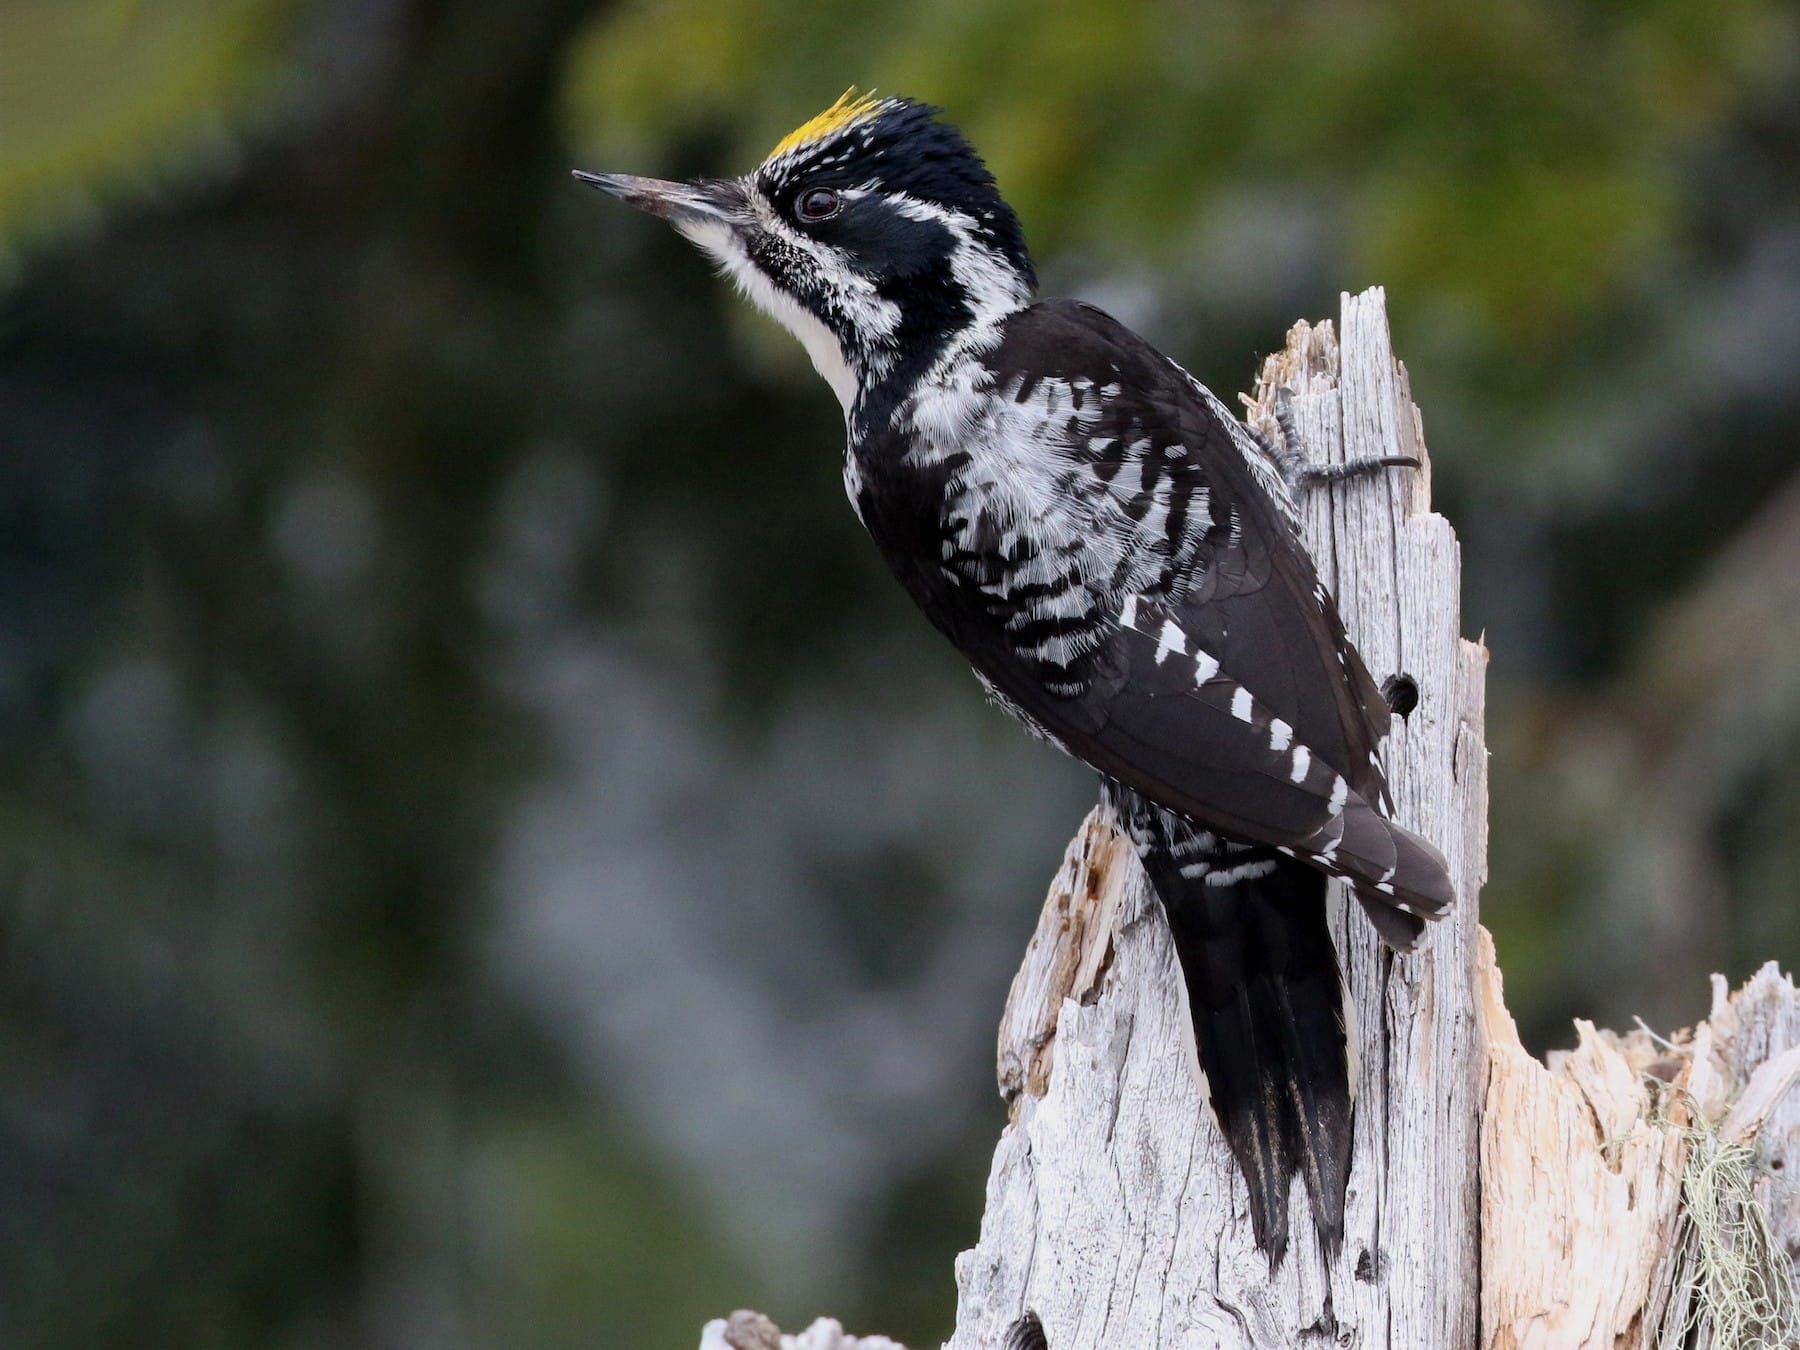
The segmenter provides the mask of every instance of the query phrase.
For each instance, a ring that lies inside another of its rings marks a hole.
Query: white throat
[[[817,370],[831,388],[847,418],[859,392],[859,380],[836,337],[824,322],[779,288],[750,260],[736,232],[724,223],[703,219],[680,222],[681,232],[715,259],[728,277],[754,305],[797,337]]]

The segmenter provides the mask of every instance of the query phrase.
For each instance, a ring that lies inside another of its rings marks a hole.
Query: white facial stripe
[[[815,261],[814,276],[831,288],[825,301],[847,320],[852,331],[876,343],[891,337],[898,329],[902,317],[898,306],[880,295],[875,282],[860,270],[849,253],[792,227],[757,189],[749,193],[753,211],[762,227],[794,250],[808,254]],[[853,202],[864,194],[859,189],[843,192],[845,202]]]
[[[723,220],[686,218],[676,221],[679,231],[716,260],[745,296],[799,339],[819,373],[829,384],[848,417],[860,385],[834,332],[819,318],[780,288],[750,259],[736,230]],[[750,203],[759,225],[797,250],[809,252],[818,263],[813,271],[823,281],[850,279],[865,283],[846,294],[841,286],[834,298],[853,319],[858,331],[884,334],[898,325],[898,308],[882,300],[839,252],[787,228],[758,192],[750,193]]]
[[[1015,311],[1029,302],[1029,291],[1016,269],[992,247],[976,239],[974,221],[966,214],[902,194],[891,194],[888,198],[901,213],[915,220],[935,222],[949,230],[956,242],[951,261],[952,274],[963,289],[971,307],[974,325],[980,327]]]
[[[777,212],[753,179],[744,181],[749,223],[812,262],[806,270],[821,289],[816,301],[833,319],[829,324],[776,285],[750,258],[736,227],[727,219],[686,218],[677,222],[682,233],[712,256],[745,296],[799,339],[849,418],[863,383],[878,380],[895,360],[891,341],[901,322],[900,306],[880,295],[873,280],[860,270],[848,254],[797,229]],[[879,194],[909,218],[940,224],[954,239],[950,267],[972,310],[972,333],[997,333],[997,321],[1023,307],[1030,299],[1028,285],[1001,253],[976,238],[976,221],[964,214],[901,194]],[[862,184],[843,193],[851,201],[880,192],[873,184]],[[834,328],[856,335],[858,344],[847,353]]]
[[[750,260],[735,229],[725,223],[703,219],[683,218],[676,223],[680,232],[710,255],[751,302],[798,338],[821,376],[828,382],[847,415],[858,391],[858,383],[845,358],[838,340],[821,320],[780,289]]]

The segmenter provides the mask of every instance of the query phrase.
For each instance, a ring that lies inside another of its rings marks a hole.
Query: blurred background
[[[1481,901],[1529,1042],[1568,1044],[1570,1016],[1671,1028],[1704,1013],[1707,973],[1800,961],[1800,35],[1794,6],[1758,0],[1164,4],[1140,0],[875,0],[857,7],[746,0],[5,0],[0,41],[0,1345],[40,1347],[648,1347],[694,1345],[703,1319],[749,1304],[795,1326],[822,1312],[926,1346],[950,1327],[953,1253],[972,1244],[1000,1109],[990,1055],[1004,990],[1092,780],[996,714],[886,576],[840,496],[841,414],[795,344],[741,306],[669,230],[570,183],[570,166],[672,175],[739,171],[852,82],[943,104],[985,152],[1032,238],[1048,289],[1102,302],[1229,396],[1296,318],[1335,316],[1338,291],[1383,283],[1433,451],[1438,499],[1465,545],[1465,631],[1491,644],[1492,881]]]

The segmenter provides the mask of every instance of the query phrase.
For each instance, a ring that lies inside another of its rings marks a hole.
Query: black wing
[[[1450,900],[1442,860],[1429,845],[1381,818],[1387,794],[1375,751],[1389,724],[1388,708],[1359,658],[1293,527],[1211,401],[1185,372],[1103,312],[1075,302],[1047,302],[1014,316],[988,362],[997,388],[1024,400],[1036,380],[1061,380],[1102,398],[1081,419],[1081,442],[1060,447],[1107,486],[1096,496],[1095,534],[1125,531],[1127,561],[1138,559],[1135,587],[1120,590],[1117,575],[1094,579],[1096,606],[1104,609],[1072,667],[1047,668],[996,626],[975,624],[956,635],[979,670],[1001,695],[1076,755],[1157,803],[1234,837],[1289,849],[1405,908],[1433,914]],[[1417,923],[1396,915],[1382,930],[1397,941],[1416,934]],[[1148,574],[1141,563],[1146,556],[1160,560]]]

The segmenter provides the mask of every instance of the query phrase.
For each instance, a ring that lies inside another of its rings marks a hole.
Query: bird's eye
[[[840,194],[834,190],[823,188],[813,188],[802,193],[797,201],[796,210],[800,219],[811,222],[823,221],[837,214],[842,204]]]

